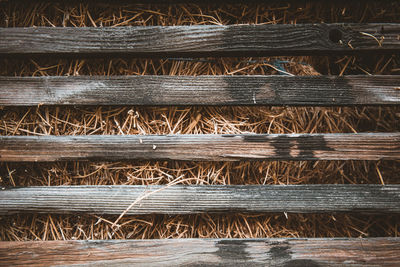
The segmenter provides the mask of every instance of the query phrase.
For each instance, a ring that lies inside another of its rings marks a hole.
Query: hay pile
[[[315,107],[138,107],[131,106],[117,107],[41,107],[24,108],[3,107],[0,111],[0,135],[59,135],[148,134],[299,133],[391,132],[400,130],[400,108],[366,107],[325,108]],[[118,216],[38,215],[5,216],[0,218],[0,240],[120,239],[131,238],[243,237],[339,237],[398,236],[400,216],[393,215],[327,214],[202,214],[186,216],[124,216],[115,228],[110,227]],[[380,184],[400,182],[400,161],[320,161],[312,162],[276,161],[228,163],[224,162],[165,162],[128,161],[112,162],[11,163],[0,165],[0,186],[144,184],[166,184],[180,176],[187,184],[320,184],[351,183]],[[249,23],[253,24],[345,22],[400,22],[400,3],[393,1],[332,4],[328,1],[307,3],[286,3],[282,1],[265,5],[258,4],[210,5],[152,5],[128,4],[114,7],[99,3],[82,4],[74,3],[41,3],[6,1],[0,3],[0,27],[45,26],[97,27],[106,26],[223,24]],[[21,59],[0,59],[0,75],[24,76],[69,75],[214,75],[286,74],[282,71],[295,75],[400,74],[400,55],[375,56],[250,58],[152,59],[119,58],[107,59],[69,59],[47,58]]]

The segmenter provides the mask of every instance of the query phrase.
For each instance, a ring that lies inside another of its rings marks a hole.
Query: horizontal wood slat
[[[0,136],[0,161],[10,162],[17,161],[49,161],[82,160],[120,160],[131,159],[164,160],[217,161],[264,160],[268,159],[279,160],[365,160],[400,159],[400,133],[360,133],[358,134],[248,134],[236,135],[232,134],[218,135],[211,134],[203,135],[99,135],[77,136]]]
[[[110,214],[119,215],[131,205],[135,200],[143,198],[130,209],[127,214],[189,214],[211,212],[281,212],[304,213],[329,212],[361,212],[384,213],[400,213],[400,185],[266,185],[219,185],[207,186],[185,185],[167,186],[61,186],[39,187],[11,188],[0,190],[0,214],[27,213],[74,213]]]
[[[82,241],[41,241],[19,242],[0,242],[0,262],[6,266],[17,264],[28,266],[44,266],[53,265],[62,266],[71,265],[144,266],[396,266],[400,265],[400,238],[315,238],[287,239],[282,238],[278,239],[178,239],[134,240],[104,240]]]
[[[48,54],[69,55],[78,54],[93,55],[100,54],[107,55],[111,54],[123,56],[222,56],[256,56],[279,55],[348,54],[372,51],[392,53],[400,50],[400,42],[398,38],[400,31],[400,24],[384,24],[301,24],[293,25],[287,24],[269,25],[231,25],[227,26],[209,25],[177,26],[148,26],[126,27],[84,27],[80,28],[64,27],[0,28],[0,55],[35,55]]]
[[[110,77],[90,76],[74,76],[66,77],[62,76],[38,77],[0,77],[0,105],[19,106],[52,105],[311,105],[315,106],[350,105],[387,105],[400,104],[400,76],[387,75],[383,76],[360,76],[309,76],[212,76],[114,76]]]

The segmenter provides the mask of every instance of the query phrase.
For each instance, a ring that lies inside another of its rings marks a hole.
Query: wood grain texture
[[[258,160],[272,159],[277,160],[365,160],[400,159],[400,133],[361,133],[357,134],[246,134],[236,135],[232,134],[218,135],[214,134],[198,135],[99,135],[77,136],[0,136],[0,160],[5,162],[22,161],[28,162],[39,161],[94,160],[119,160],[134,159],[157,160],[223,161]]]
[[[5,242],[0,242],[0,262],[6,266],[16,265],[31,266],[68,266],[72,265],[121,266],[202,266],[282,266],[286,267],[299,266],[400,266],[400,238],[317,238],[287,239],[281,238],[279,239],[185,239],[139,240],[57,241]]]
[[[147,196],[126,213],[133,215],[142,214],[188,214],[226,212],[280,212],[303,213],[336,212],[400,213],[400,185],[266,185],[223,185],[217,186],[176,185],[171,187],[161,186],[53,186],[13,188],[7,188],[0,190],[0,214],[29,213],[41,213],[74,214],[78,213],[91,214],[108,214],[119,215],[125,210],[137,199]]]
[[[6,56],[25,55],[41,55],[45,54],[72,55],[76,54],[93,55],[97,54],[127,56],[257,56],[280,55],[349,54],[374,51],[378,52],[391,53],[400,51],[400,41],[398,37],[400,33],[400,24],[281,24],[275,25],[230,25],[226,26],[210,25],[176,26],[147,26],[125,27],[84,27],[80,28],[66,27],[0,28],[0,55]]]
[[[341,77],[335,76],[278,76],[269,76],[117,76],[108,77],[94,76],[72,76],[68,77],[60,76],[36,77],[0,77],[0,105],[17,106],[56,105],[310,105],[314,106],[351,105],[400,105],[400,76],[391,75],[367,76],[362,75]]]

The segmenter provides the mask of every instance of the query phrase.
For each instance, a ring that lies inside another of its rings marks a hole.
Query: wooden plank
[[[50,105],[315,105],[325,106],[340,105],[389,105],[400,104],[400,76],[393,75],[366,76],[362,75],[341,77],[335,76],[276,76],[269,76],[117,76],[108,77],[94,76],[72,76],[68,77],[60,76],[34,77],[0,77],[0,105],[21,106]]]
[[[400,185],[267,185],[236,185],[232,186],[226,185],[205,186],[187,185],[175,185],[170,187],[162,186],[61,186],[39,187],[7,188],[0,190],[0,214],[27,213],[63,213],[108,214],[119,215],[131,205],[135,200],[143,198],[130,209],[127,214],[135,215],[140,214],[185,214],[227,212],[280,212],[303,213],[332,212],[400,213]]]
[[[400,133],[360,133],[356,134],[246,134],[238,135],[230,134],[218,135],[214,134],[198,135],[101,135],[75,136],[0,136],[0,160],[5,162],[22,161],[28,162],[37,161],[98,160],[118,160],[135,159],[160,160],[217,161],[264,160],[268,159],[279,160],[365,160],[400,159]]]
[[[76,265],[139,266],[288,266],[400,266],[400,238],[388,238],[315,238],[245,239],[167,239],[145,240],[101,240],[79,241],[40,241],[18,242],[0,242],[0,262],[6,266],[22,265],[27,266],[67,266]]]
[[[4,56],[27,55],[41,55],[45,54],[70,55],[76,54],[93,55],[145,56],[258,56],[281,55],[350,54],[373,51],[384,53],[400,52],[400,42],[398,38],[400,31],[400,24],[384,24],[305,24],[232,25],[227,26],[211,25],[173,26],[97,27],[83,27],[79,28],[71,27],[58,27],[0,28],[0,55]]]

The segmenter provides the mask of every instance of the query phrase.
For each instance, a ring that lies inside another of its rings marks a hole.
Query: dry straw
[[[328,108],[312,107],[108,107],[42,107],[14,108],[5,107],[0,110],[0,135],[65,135],[142,134],[301,133],[388,132],[400,130],[400,108],[364,107]],[[353,236],[398,236],[398,216],[380,216],[349,214],[323,214],[319,215],[283,214],[203,214],[186,216],[143,216],[33,215],[5,216],[0,219],[0,240],[96,239],[215,237],[336,237]],[[223,162],[163,162],[128,161],[124,162],[75,162],[18,164],[0,164],[0,182],[2,186],[57,185],[141,184],[146,185],[179,183],[190,184],[262,184],[351,183],[399,183],[400,165],[398,161],[371,162],[361,161],[327,161],[305,162],[276,161],[227,163]],[[280,1],[272,4],[196,5],[151,5],[129,4],[112,7],[101,3],[81,4],[41,3],[6,1],[0,3],[0,27],[44,26],[99,27],[105,26],[174,25],[255,23],[260,24],[342,22],[400,22],[400,4],[395,1],[332,4],[328,1],[297,4]],[[0,59],[0,75],[25,76],[70,75],[216,75],[287,74],[292,75],[400,74],[399,55],[376,56],[248,58],[156,59],[114,58],[102,59],[70,59],[48,58],[20,59]]]

